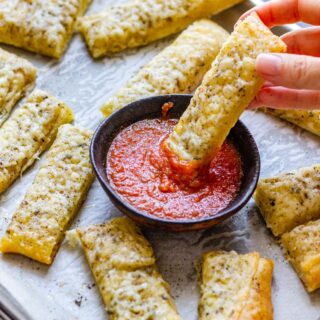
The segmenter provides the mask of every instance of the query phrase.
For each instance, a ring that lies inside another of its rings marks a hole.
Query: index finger
[[[316,25],[320,25],[320,1],[310,0],[274,0],[259,6],[255,7],[246,13],[240,18],[241,20],[251,13],[256,12],[260,17],[263,22],[270,28],[275,26],[299,22],[300,21],[311,24]]]

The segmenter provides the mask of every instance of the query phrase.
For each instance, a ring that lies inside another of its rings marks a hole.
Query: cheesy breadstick
[[[40,154],[49,147],[55,138],[59,126],[65,123],[71,122],[73,118],[72,110],[60,101],[44,92],[36,89],[28,98],[24,104],[16,110],[0,129],[0,192],[4,191],[12,184],[14,180],[22,174],[27,168],[31,166]]]
[[[276,116],[282,119],[292,123],[316,135],[320,136],[320,111],[316,110],[282,110],[278,109],[264,108],[264,111],[271,115]]]
[[[60,127],[56,140],[50,149],[45,160],[23,200],[13,217],[5,234],[0,243],[0,248],[1,252],[10,252],[22,254],[40,262],[47,264],[51,264],[62,240],[66,229],[73,219],[84,199],[93,179],[93,172],[89,158],[89,145],[91,137],[91,133],[86,130],[77,128],[71,125],[67,124]]]
[[[168,284],[163,280],[156,267],[153,250],[148,242],[143,236],[135,224],[126,218],[116,218],[104,224],[90,226],[78,229],[69,232],[69,239],[74,237],[79,238],[81,245],[100,291],[108,313],[110,320],[180,320],[180,319],[173,301],[170,295]]]
[[[288,259],[292,264],[305,285],[308,291],[311,292],[319,288],[320,288],[320,220],[313,221],[295,228],[291,231],[282,235],[281,242],[287,254]]]
[[[255,96],[263,82],[258,76],[255,69],[255,59],[262,52],[283,52],[286,48],[285,44],[262,23],[257,14],[253,13],[235,27],[234,31],[224,45],[209,71],[205,76],[203,82],[198,88],[188,108],[182,116],[166,142],[171,151],[182,160],[190,161],[207,162],[215,155],[226,138],[230,130],[235,124],[244,110]]]
[[[280,176],[262,179],[259,182],[256,190],[254,196],[257,205],[268,226],[276,237],[291,230],[298,225],[303,224],[311,220],[320,219],[320,199],[319,195],[320,181],[320,164],[315,166],[304,168],[279,175]]]
[[[77,17],[85,11],[91,0],[34,0],[30,1],[20,0],[0,0],[0,42],[8,44],[41,54],[56,58],[60,58],[67,46],[72,34]]]
[[[273,320],[273,310],[271,296],[271,287],[273,266],[273,262],[268,259],[261,258],[259,253],[255,252],[246,254],[238,254],[235,252],[216,251],[205,254],[203,260],[201,278],[201,294],[199,306],[199,320],[207,320],[218,319],[222,320],[237,319],[254,319]]]
[[[193,1],[187,0],[132,0],[125,3],[108,7],[105,11],[83,17],[79,19],[78,28],[84,38],[93,57],[98,58],[108,54],[121,51],[128,48],[137,47],[165,37],[174,33],[181,31],[194,21],[201,18],[205,18],[224,10],[244,0],[197,0]]]
[[[136,100],[153,95],[181,93],[191,93],[201,81],[204,75],[210,67],[213,60],[219,52],[220,49],[228,34],[222,27],[209,20],[201,20],[195,22],[183,32],[174,42],[155,57],[146,65],[122,88],[113,96],[109,100],[101,109],[105,117],[111,115],[111,113]]]
[[[15,55],[0,49],[0,126],[6,120],[15,104],[33,87],[36,79],[37,72],[34,66],[26,60]]]

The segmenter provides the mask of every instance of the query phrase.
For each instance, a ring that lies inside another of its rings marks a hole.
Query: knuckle
[[[305,81],[308,77],[309,73],[309,64],[307,58],[308,57],[302,56],[294,60],[293,64],[292,75],[293,80],[301,81]]]
[[[303,106],[304,106],[305,102],[304,100],[305,100],[303,96],[299,91],[300,90],[295,90],[297,91],[294,91],[291,98],[292,102],[296,108]]]
[[[298,108],[307,108],[309,109],[312,105],[312,109],[316,109],[320,108],[320,92],[316,91],[311,91],[306,93],[299,90],[297,90],[295,95],[293,95],[292,100],[295,104],[297,109]]]
[[[316,94],[315,101],[315,106],[313,107],[320,109],[320,92],[319,90]]]

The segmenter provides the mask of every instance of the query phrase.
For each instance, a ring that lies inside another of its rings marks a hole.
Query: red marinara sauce
[[[171,166],[169,159],[161,146],[163,141],[169,134],[178,121],[173,119],[148,119],[136,123],[128,127],[118,134],[112,143],[107,156],[107,174],[112,187],[121,197],[138,210],[167,220],[182,220],[197,219],[211,216],[228,206],[238,193],[240,187],[242,171],[240,155],[230,141],[226,141],[218,154],[208,167],[203,168],[192,181],[187,182],[183,179],[179,179],[179,172]]]

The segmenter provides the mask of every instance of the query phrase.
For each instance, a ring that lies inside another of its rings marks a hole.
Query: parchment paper
[[[202,253],[213,249],[236,250],[243,252],[255,250],[275,261],[273,289],[273,299],[275,311],[275,320],[320,320],[320,292],[308,294],[290,265],[286,261],[277,243],[265,226],[252,200],[242,211],[224,223],[210,230],[200,232],[173,234],[146,230],[146,234],[155,249],[160,269],[165,279],[169,282],[179,310],[184,320],[197,320],[198,291],[196,273],[194,266],[199,260]],[[52,266],[47,267],[17,255],[0,256],[0,299],[5,298],[15,307],[21,309],[25,319],[46,320],[78,319],[85,320],[101,320],[107,317],[94,282],[81,251],[72,249],[64,241]],[[7,46],[1,47],[26,57],[38,67],[39,75],[37,86],[57,96],[73,107],[76,117],[75,124],[94,129],[102,119],[99,108],[104,101],[142,66],[172,41],[174,37],[150,45],[146,47],[117,54],[110,58],[95,61],[90,57],[82,40],[76,34],[63,58],[58,62]],[[320,139],[287,123],[258,112],[247,112],[241,118],[254,135],[260,150],[262,165],[262,177],[273,175],[283,171],[317,163],[320,157]],[[120,214],[107,198],[96,180],[83,207],[71,228],[102,222]],[[24,174],[0,199],[0,235],[3,234],[10,219],[35,175],[44,156],[40,161]],[[218,16],[215,20],[230,30],[241,13],[250,8],[253,4],[249,1]],[[102,0],[95,0],[89,11],[94,12],[115,1]]]

